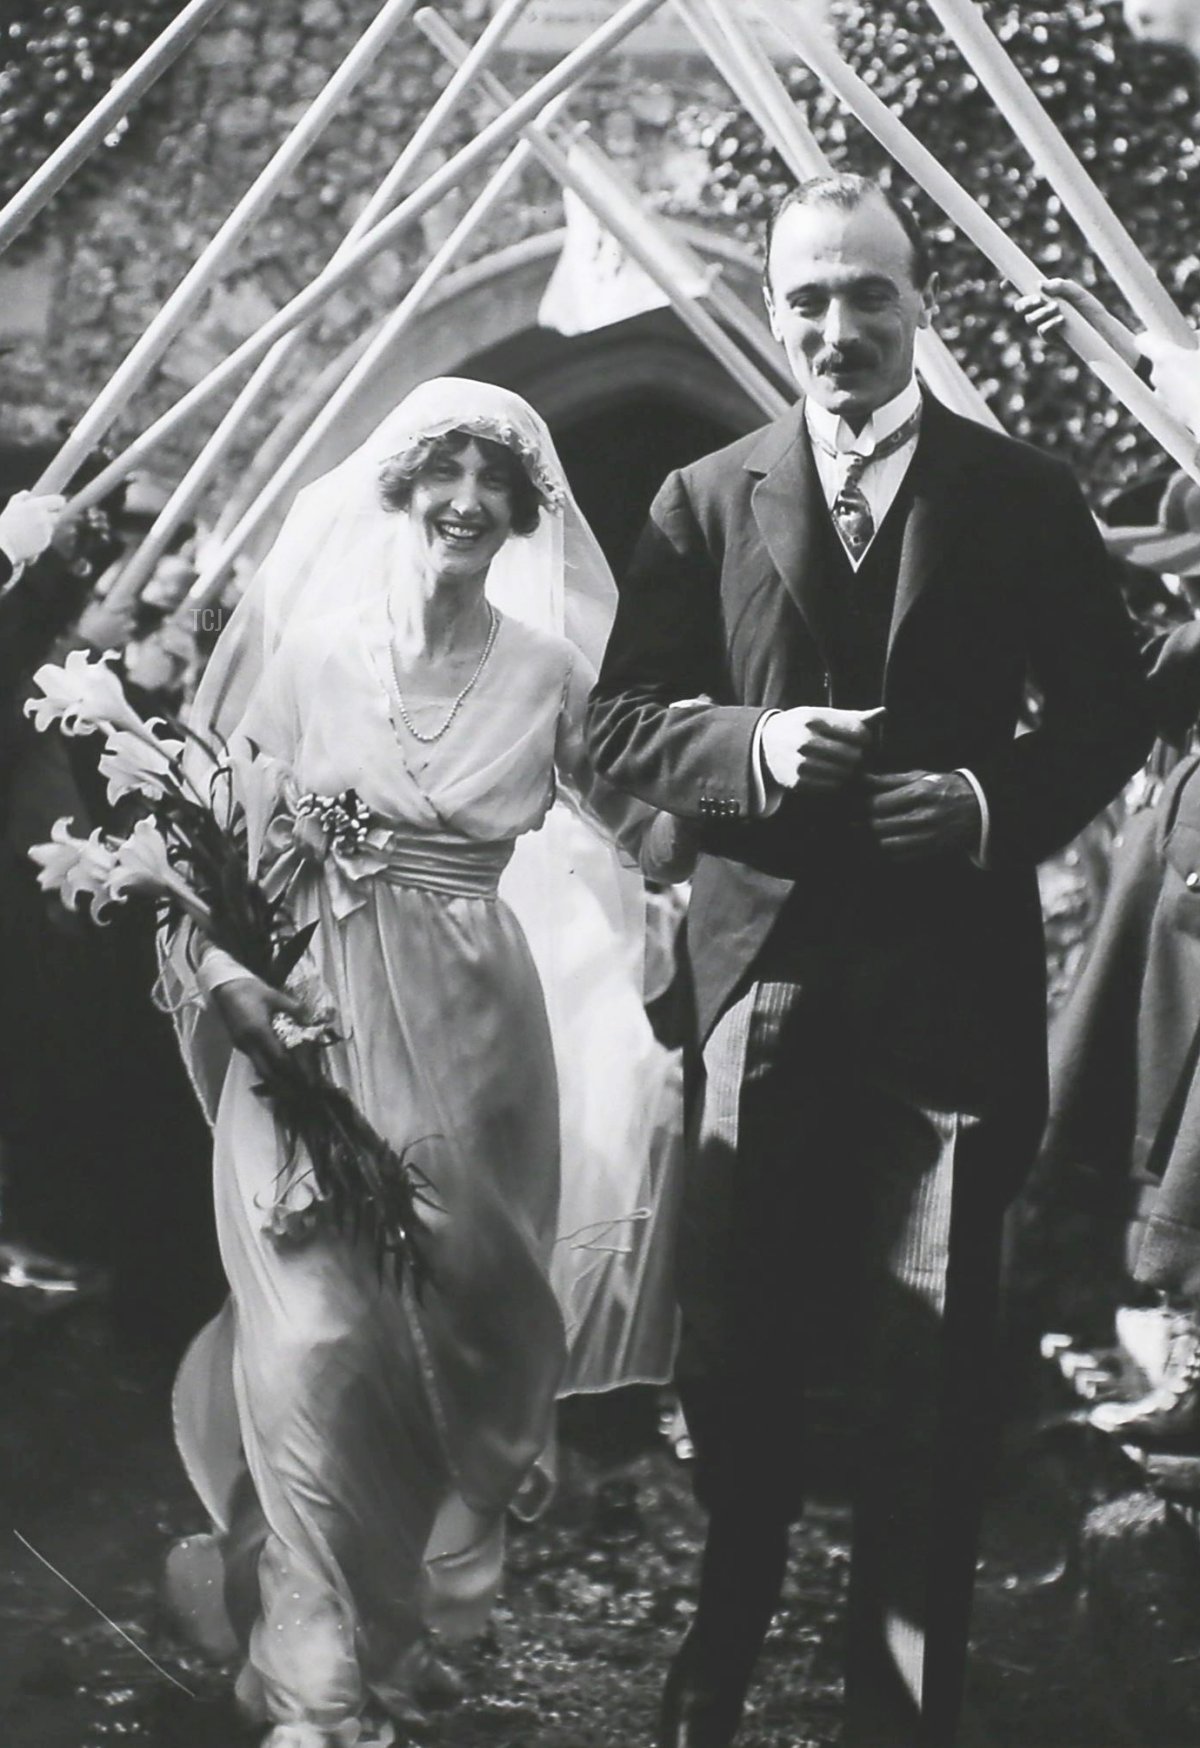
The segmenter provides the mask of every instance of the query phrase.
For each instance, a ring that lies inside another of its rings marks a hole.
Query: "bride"
[[[431,1187],[428,1285],[382,1281],[366,1250],[324,1225],[303,1165],[289,1169],[269,1108],[255,1095],[256,1063],[282,1048],[273,1020],[289,1002],[216,950],[168,949],[163,974],[195,1085],[213,1122],[217,1218],[230,1300],[185,1356],[174,1396],[178,1445],[217,1534],[177,1546],[168,1569],[173,1602],[201,1638],[243,1654],[237,1700],[277,1748],[387,1744],[431,1629],[453,1640],[482,1626],[500,1578],[504,1512],[536,1510],[548,1489],[553,1402],[564,1390],[667,1377],[673,1331],[660,1242],[665,1164],[676,1127],[672,1070],[641,1009],[637,877],[622,874],[600,816],[615,820],[658,878],[673,877],[674,827],[599,790],[582,752],[581,712],[616,597],[606,563],[572,500],[545,424],[515,395],[477,382],[443,379],[418,387],[349,460],[304,491],[215,653],[196,701],[195,726],[223,734],[256,841],[261,879],[286,895],[295,924],[317,923],[310,950],[337,1019],[330,1066],[372,1124],[398,1148],[414,1146]],[[371,812],[365,840],[314,831],[314,809],[349,791]]]

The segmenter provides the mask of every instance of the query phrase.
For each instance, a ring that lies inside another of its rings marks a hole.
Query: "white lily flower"
[[[144,742],[157,744],[149,726],[132,708],[110,663],[116,658],[109,651],[94,660],[84,650],[71,651],[62,665],[44,664],[32,677],[45,696],[27,701],[25,710],[41,733],[56,721],[67,735],[123,730]]]
[[[29,848],[29,857],[39,866],[38,885],[44,891],[61,891],[65,881],[76,865],[86,840],[74,836],[71,831],[71,817],[61,817],[52,827],[51,840]]]
[[[119,902],[131,893],[172,898],[195,920],[204,924],[211,922],[211,913],[199,897],[170,863],[166,842],[153,820],[143,819],[138,821],[127,838],[116,846],[113,868],[108,881],[108,893]]]
[[[156,799],[166,795],[168,788],[167,780],[183,751],[183,743],[169,740],[150,742],[121,729],[110,732],[107,738],[107,748],[98,761],[100,774],[107,779],[107,795],[111,805],[130,793],[137,793]]]
[[[156,895],[174,890],[179,878],[170,863],[166,841],[153,820],[144,817],[136,823],[129,835],[118,847],[113,890],[120,892],[128,891]]]
[[[94,916],[100,921],[100,913],[109,903],[119,901],[110,889],[109,883],[115,864],[115,850],[98,827],[86,839],[72,836],[69,818],[62,818],[53,825],[50,842],[31,847],[28,855],[39,866],[38,885],[44,891],[57,891],[65,907],[76,908],[82,897],[91,898]]]
[[[92,900],[91,913],[96,920],[102,920],[102,912],[112,903],[120,902],[119,897],[111,891],[110,881],[115,865],[115,848],[98,827],[84,840],[76,866],[62,886],[63,902],[76,908],[80,899],[86,896]]]

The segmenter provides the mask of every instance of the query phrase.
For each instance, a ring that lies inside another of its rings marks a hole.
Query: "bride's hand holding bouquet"
[[[45,664],[33,677],[41,694],[25,706],[40,732],[56,726],[67,735],[102,734],[106,744],[98,762],[111,805],[128,804],[134,816],[128,831],[74,836],[69,818],[56,822],[49,842],[30,849],[42,890],[56,893],[69,910],[86,905],[92,920],[103,925],[111,908],[138,897],[153,904],[163,927],[189,931],[188,960],[234,1043],[252,1061],[285,1138],[288,1160],[278,1206],[291,1205],[298,1182],[310,1189],[304,1223],[269,1216],[267,1226],[280,1240],[293,1241],[325,1223],[367,1241],[379,1264],[423,1274],[421,1202],[428,1200],[423,1175],[374,1130],[329,1072],[324,1051],[339,1038],[328,997],[304,957],[316,925],[296,929],[283,896],[269,896],[253,872],[272,800],[253,792],[255,760],[247,762],[251,791],[237,804],[226,750],[175,721],[143,721],[130,704],[108,659],[76,650],[61,665]],[[318,799],[336,830],[358,841],[367,829],[365,811],[355,797]],[[303,802],[294,826],[302,833],[307,821]],[[216,957],[220,975],[204,975]]]

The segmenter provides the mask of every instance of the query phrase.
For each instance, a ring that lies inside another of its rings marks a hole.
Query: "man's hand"
[[[302,1005],[297,999],[272,987],[248,971],[244,976],[220,985],[212,993],[212,1000],[226,1027],[235,1046],[248,1056],[260,1074],[267,1076],[272,1068],[286,1061],[287,1050],[273,1029],[272,1020],[275,1013],[284,1013],[301,1020],[305,1017]]]
[[[861,711],[823,707],[800,707],[776,712],[762,725],[761,752],[770,776],[784,789],[808,792],[826,792],[840,788],[857,775],[873,741],[873,723],[881,718],[882,710]]]
[[[1065,278],[1050,278],[1043,282],[1038,293],[1016,299],[1015,306],[1029,326],[1046,339],[1062,327],[1063,305],[1072,308],[1100,333],[1130,368],[1136,367],[1140,353],[1137,339],[1129,329],[1103,306],[1097,298],[1076,281]]]
[[[978,852],[983,824],[977,797],[972,785],[958,772],[946,773],[911,771],[865,778],[869,795],[868,816],[871,834],[887,856],[897,860],[915,860],[947,852]]]
[[[47,494],[35,497],[25,490],[14,495],[0,513],[0,547],[15,566],[26,564],[41,556],[52,541],[57,523],[62,514],[66,500],[61,494]]]
[[[106,597],[99,597],[88,602],[75,624],[75,636],[98,653],[114,649],[122,649],[132,640],[136,628],[137,602],[128,598],[112,604]]]

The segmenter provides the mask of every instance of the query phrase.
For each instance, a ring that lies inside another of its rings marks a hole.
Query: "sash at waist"
[[[279,842],[279,853],[259,875],[270,897],[286,895],[295,885],[322,879],[336,916],[341,919],[363,905],[374,882],[414,888],[443,896],[495,900],[500,877],[513,852],[513,840],[481,841],[439,833],[409,833],[389,827],[349,793],[354,813],[344,797],[302,797],[273,826]],[[306,800],[320,805],[303,807]]]
[[[500,878],[513,852],[513,841],[481,842],[466,840],[444,842],[391,836],[382,847],[378,877],[393,885],[416,888],[443,896],[494,899]]]

